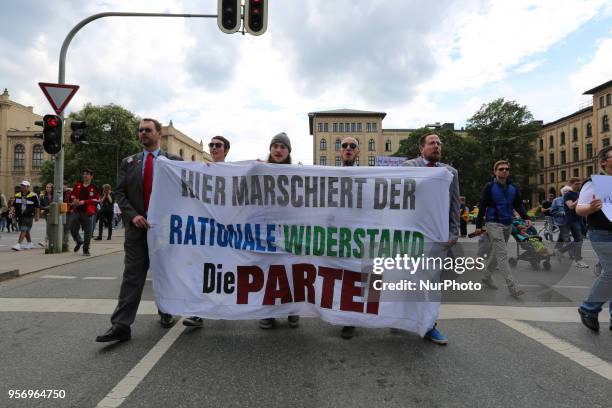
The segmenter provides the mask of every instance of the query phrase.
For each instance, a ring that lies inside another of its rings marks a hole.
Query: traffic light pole
[[[50,219],[51,229],[49,239],[48,253],[59,253],[67,250],[63,245],[63,225],[65,222],[65,215],[60,214],[60,208],[63,201],[63,189],[58,186],[63,186],[64,172],[64,150],[63,148],[55,155],[54,178],[54,196],[53,205],[50,206]],[[106,17],[170,17],[193,18],[217,18],[217,15],[201,14],[182,14],[148,13],[112,12],[105,12],[92,15],[86,18],[73,27],[66,37],[61,48],[59,60],[59,65],[58,84],[65,84],[65,65],[68,48],[73,38],[79,30],[89,23],[95,20]],[[63,136],[64,113],[61,113],[62,123],[62,134]]]

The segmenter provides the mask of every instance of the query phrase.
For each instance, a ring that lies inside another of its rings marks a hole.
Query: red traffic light
[[[56,116],[52,116],[46,119],[46,124],[51,127],[56,127],[59,125],[59,121]]]

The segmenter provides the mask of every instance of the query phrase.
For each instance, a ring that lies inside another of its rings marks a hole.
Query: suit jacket
[[[121,162],[118,180],[118,184],[115,191],[115,198],[121,210],[124,221],[127,226],[131,225],[131,220],[138,215],[146,216],[144,205],[144,199],[143,180],[144,152],[142,151],[125,158]],[[182,158],[160,150],[159,154],[169,158],[169,159],[182,161]]]
[[[438,167],[445,167],[453,174],[453,178],[449,188],[450,207],[449,210],[449,239],[457,239],[459,235],[460,225],[460,208],[461,204],[460,199],[460,193],[458,177],[458,173],[456,169],[446,164],[438,162]],[[427,167],[425,160],[421,157],[410,159],[411,160],[406,160],[403,165],[410,167]]]

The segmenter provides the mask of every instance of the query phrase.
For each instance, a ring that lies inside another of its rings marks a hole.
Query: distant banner
[[[384,293],[373,289],[374,281],[385,281],[385,276],[372,273],[372,259],[397,255],[420,256],[431,251],[434,242],[446,242],[448,238],[449,186],[453,175],[443,168],[419,168],[331,167],[278,165],[255,162],[205,164],[173,161],[160,157],[155,164],[153,189],[148,217],[151,227],[148,237],[153,282],[158,308],[167,313],[216,319],[255,319],[293,315],[317,317],[334,324],[373,327],[394,327],[423,334],[432,327],[438,316],[439,302],[409,300],[385,301]]]
[[[406,158],[402,157],[380,156],[376,156],[375,159],[376,166],[393,167],[399,167],[403,165],[403,164],[406,160]]]

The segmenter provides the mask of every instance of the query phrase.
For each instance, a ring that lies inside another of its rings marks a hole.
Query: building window
[[[341,147],[341,141],[338,137],[335,141],[335,151],[340,151]]]
[[[553,135],[550,135],[549,138],[549,148],[552,148],[554,145],[554,139]]]
[[[609,131],[609,119],[608,115],[604,115],[602,119],[602,131],[604,132]]]
[[[565,145],[565,133],[563,132],[561,132],[560,139],[560,145]],[[575,128],[574,129],[575,131]]]
[[[566,181],[567,177],[566,176],[566,171],[564,170],[561,171],[561,176],[560,181]]]
[[[339,123],[338,126],[338,132],[342,132],[340,133],[344,132],[344,123]]]
[[[368,158],[368,166],[375,166],[375,156],[370,155]]]
[[[323,123],[318,123],[318,132],[323,132]]]
[[[346,133],[350,132],[350,123],[345,123],[345,132],[348,132]]]
[[[372,132],[376,132],[377,130],[377,125],[376,123],[372,123]]]
[[[371,132],[371,124],[372,123],[368,122],[366,124],[366,132]]]
[[[549,166],[554,166],[554,153],[550,153],[549,156]]]
[[[25,170],[25,148],[22,144],[17,144],[14,149],[14,170]]]
[[[540,169],[543,169],[545,166],[544,161],[544,157],[542,156],[539,157]]]
[[[604,95],[600,96],[599,101],[599,108],[603,108],[604,106],[604,96],[602,96]]]
[[[319,166],[320,165],[327,165],[327,157],[325,156],[320,156]]]
[[[591,159],[593,156],[593,147],[590,143],[586,145],[586,157],[587,159]]]
[[[540,184],[544,184],[544,174],[540,174]]]
[[[320,140],[320,150],[322,151],[326,151],[327,149],[327,145],[326,138],[325,140],[324,138]]]
[[[579,177],[579,168],[574,168],[573,171],[573,175],[571,176],[575,177]]]
[[[606,97],[606,104],[609,105],[607,106],[612,105],[612,94],[607,94]]]
[[[340,156],[335,156],[335,166],[340,167],[341,165],[341,160]]]
[[[368,151],[375,151],[375,143],[374,139],[370,139],[368,143]]]
[[[592,166],[588,166],[587,169],[587,178],[591,176],[593,173],[593,168]]]
[[[362,123],[357,123],[357,130],[355,131],[359,132],[362,132]]]
[[[191,157],[191,161],[195,161],[196,160],[195,155],[192,155]]]
[[[324,124],[324,132],[329,132],[329,127],[327,122],[325,123]]]
[[[338,123],[333,123],[333,132],[338,132]]]
[[[551,172],[549,175],[549,181],[550,183],[554,183],[555,182],[554,177],[555,173]]]
[[[560,152],[561,156],[561,165],[566,164],[566,152],[565,150]]]
[[[43,149],[41,145],[34,145],[33,147],[32,164],[32,169],[35,170],[39,170],[41,167],[43,163]]]
[[[391,152],[391,148],[392,148],[391,142],[390,140],[386,140],[385,145],[385,151],[387,152]]]
[[[579,160],[579,149],[578,147],[574,147],[573,150],[573,162],[578,162]]]
[[[591,137],[592,135],[592,126],[590,122],[589,122],[586,127],[586,137]],[[573,141],[577,141],[578,140],[577,135],[577,131],[575,137]]]
[[[352,122],[354,123],[351,123],[351,131],[352,133],[356,132],[356,123]]]
[[[602,147],[606,147],[610,145],[610,139],[608,138],[604,139],[602,139]]]
[[[184,156],[184,154],[183,149],[179,149],[179,155],[182,159]]]
[[[540,138],[539,141],[539,149],[541,152],[544,148],[544,143],[542,138]]]
[[[360,160],[358,156],[357,156],[355,160],[355,165],[358,166],[360,165]]]

